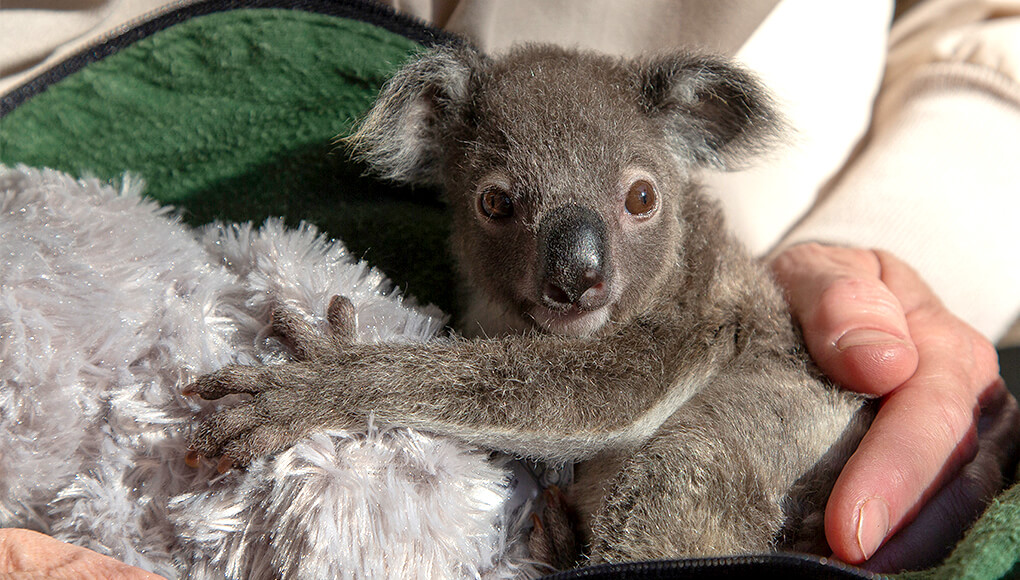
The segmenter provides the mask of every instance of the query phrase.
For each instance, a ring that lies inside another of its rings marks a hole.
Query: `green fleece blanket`
[[[335,142],[367,110],[384,80],[421,44],[366,22],[319,13],[286,9],[234,9],[191,18],[154,33],[101,60],[90,63],[16,107],[0,121],[0,160],[116,179],[127,171],[145,178],[149,196],[180,209],[185,220],[196,226],[214,220],[260,222],[271,216],[284,216],[292,225],[304,220],[345,241],[352,252],[387,272],[406,291],[449,312],[456,310],[443,209],[432,191],[414,191],[367,179]]]
[[[304,220],[345,241],[353,252],[380,267],[409,293],[452,312],[457,310],[452,267],[445,247],[446,229],[443,210],[435,192],[400,188],[363,177],[363,170],[333,144],[366,111],[385,78],[423,44],[408,39],[398,28],[370,23],[383,13],[362,3],[299,2],[302,9],[283,8],[286,2],[254,2],[258,7],[241,9],[232,2],[211,0],[189,13],[148,23],[71,61],[32,84],[5,96],[0,104],[0,161],[117,179],[126,171],[146,179],[150,196],[180,209],[185,220],[197,226],[212,220],[260,222],[269,216],[284,216],[292,225]],[[908,577],[940,579],[996,579],[1020,576],[1020,486],[1001,493],[943,566]],[[444,39],[426,34],[417,39],[427,43]],[[406,29],[416,26],[398,19]]]

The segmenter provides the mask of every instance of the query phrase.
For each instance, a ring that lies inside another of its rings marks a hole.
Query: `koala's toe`
[[[298,312],[292,309],[280,306],[274,309],[272,315],[272,325],[274,333],[282,339],[292,351],[294,357],[298,360],[307,360],[316,356],[321,351],[327,348],[323,343],[324,339],[318,331]]]
[[[255,394],[263,391],[270,384],[265,375],[265,367],[242,365],[231,365],[202,376],[183,389],[182,393],[187,396],[196,395],[208,400],[213,400],[232,394]]]
[[[327,318],[334,340],[338,346],[343,345],[352,344],[355,340],[357,325],[357,318],[356,311],[353,304],[349,298],[339,295],[334,295],[331,300],[328,307]]]
[[[201,457],[214,458],[223,455],[225,446],[233,440],[244,436],[246,432],[255,428],[260,421],[251,403],[246,403],[222,410],[203,420],[193,432],[190,442],[190,448]]]
[[[300,433],[289,427],[266,425],[261,425],[245,432],[226,443],[222,447],[222,455],[232,460],[234,466],[241,467],[248,465],[254,460],[277,452],[291,445],[300,437]]]
[[[528,541],[531,557],[537,561],[545,563],[558,570],[572,568],[580,558],[580,544],[576,534],[576,517],[566,497],[558,487],[553,486],[546,490],[544,496],[546,503],[540,518],[533,514],[534,527]]]

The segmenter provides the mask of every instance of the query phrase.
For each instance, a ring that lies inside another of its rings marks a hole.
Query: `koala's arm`
[[[238,465],[281,449],[315,429],[362,427],[370,415],[379,423],[406,426],[455,437],[488,448],[551,460],[582,459],[608,447],[623,448],[644,440],[683,403],[711,379],[711,352],[684,344],[705,344],[701,341],[683,339],[683,332],[666,332],[661,324],[646,325],[638,321],[605,338],[567,338],[533,335],[474,340],[455,339],[422,343],[364,345],[348,344],[337,350],[307,348],[302,361],[268,366],[230,366],[200,378],[187,390],[210,400],[234,393],[250,393],[253,399],[214,414],[202,423],[192,439],[193,448],[204,457],[227,456]]]

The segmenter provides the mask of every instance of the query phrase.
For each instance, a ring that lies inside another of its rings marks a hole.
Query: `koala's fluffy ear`
[[[422,184],[437,184],[441,158],[441,137],[464,112],[464,108],[470,100],[470,86],[472,74],[484,65],[484,57],[473,48],[462,45],[434,48],[422,53],[406,64],[384,86],[375,104],[355,132],[343,140],[352,150],[357,159],[366,162],[372,172],[384,178],[407,183]]]
[[[744,157],[762,150],[775,143],[783,124],[767,91],[754,76],[723,58],[685,53],[659,56],[636,62],[634,66],[637,87],[643,104],[648,114],[661,120],[668,140],[678,156],[696,165],[724,169],[736,169]]]

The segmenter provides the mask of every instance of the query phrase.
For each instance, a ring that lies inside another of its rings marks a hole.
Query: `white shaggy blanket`
[[[171,211],[140,197],[141,183],[126,177],[119,189],[94,179],[76,179],[56,171],[0,167],[0,526],[32,528],[172,578],[411,578],[508,577],[522,573],[520,556],[506,546],[513,537],[503,515],[511,471],[485,454],[446,440],[402,429],[320,433],[274,458],[219,477],[210,465],[197,470],[184,466],[187,436],[197,416],[215,406],[180,396],[181,389],[198,375],[230,363],[261,364],[282,361],[288,354],[269,334],[269,314],[275,304],[288,304],[320,323],[331,295],[346,294],[357,307],[360,340],[424,340],[436,334],[446,319],[433,308],[419,308],[400,298],[380,273],[353,259],[341,244],[324,240],[311,225],[290,231],[274,219],[257,229],[247,225],[214,225],[195,231],[181,224]]]

